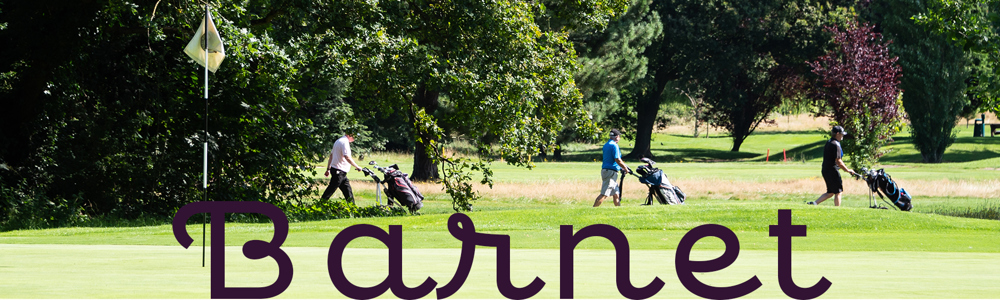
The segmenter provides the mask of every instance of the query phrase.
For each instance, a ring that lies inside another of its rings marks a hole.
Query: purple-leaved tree
[[[853,138],[843,140],[844,153],[851,158],[849,164],[851,168],[870,167],[876,164],[881,156],[888,152],[881,148],[892,141],[891,136],[901,130],[905,114],[901,108],[901,92],[899,88],[901,69],[896,63],[899,57],[890,57],[888,46],[891,42],[883,42],[882,35],[873,31],[874,26],[851,20],[843,31],[835,27],[826,27],[826,30],[833,34],[836,47],[816,60],[808,63],[818,78],[812,94],[813,98],[825,102],[829,110],[820,113],[831,116],[835,123],[842,126],[851,134]]]

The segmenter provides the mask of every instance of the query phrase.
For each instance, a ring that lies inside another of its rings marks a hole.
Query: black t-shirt
[[[835,172],[838,168],[835,161],[839,158],[842,158],[843,152],[840,143],[835,139],[830,139],[826,144],[824,148],[823,160],[822,165],[822,172]]]

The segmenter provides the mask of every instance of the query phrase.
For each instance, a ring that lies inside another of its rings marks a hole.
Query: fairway
[[[4,298],[206,298],[209,294],[209,268],[200,268],[200,249],[184,249],[178,246],[4,245],[0,245],[4,260],[0,267],[5,274],[18,274],[6,278],[0,285]],[[833,283],[822,298],[994,298],[1000,294],[1000,285],[992,284],[1000,280],[1000,255],[994,253],[905,252],[891,251],[796,251],[793,255],[793,278],[798,285],[810,286],[824,276]],[[786,299],[777,282],[777,252],[764,250],[743,250],[734,265],[720,271],[696,276],[703,282],[718,286],[730,286],[757,276],[764,286],[744,298]],[[328,247],[285,247],[295,267],[292,285],[278,298],[344,298],[332,285],[326,267]],[[621,298],[614,283],[614,250],[577,250],[575,256],[575,296],[582,299]],[[631,255],[631,281],[638,286],[645,286],[656,276],[665,282],[665,286],[654,298],[698,298],[681,285],[675,272],[673,250],[632,250]],[[535,298],[559,299],[558,249],[513,249],[512,254],[512,284],[523,287],[536,276],[547,283]],[[429,276],[443,286],[454,274],[459,254],[458,249],[405,249],[404,254],[404,282],[414,287]],[[237,246],[227,248],[227,286],[265,286],[273,281],[278,272],[270,260],[252,261],[243,258]],[[358,286],[373,286],[385,278],[387,271],[386,250],[348,249],[343,259],[348,278]],[[471,275],[453,299],[479,298],[502,299],[495,285],[496,253],[487,247],[477,251]],[[717,257],[722,252],[701,250],[693,252],[692,259],[705,260]],[[389,292],[379,298],[394,298]],[[427,298],[436,299],[432,292]]]
[[[548,284],[535,298],[559,299],[559,225],[573,225],[575,231],[591,224],[607,223],[623,231],[629,239],[632,283],[641,287],[657,276],[667,284],[654,298],[698,298],[678,282],[674,261],[677,243],[690,229],[702,224],[721,224],[737,233],[741,249],[736,263],[720,271],[695,275],[703,282],[718,286],[735,285],[756,275],[764,285],[746,298],[786,298],[777,283],[777,239],[768,236],[767,225],[776,224],[777,209],[793,209],[793,224],[808,225],[808,236],[793,238],[793,277],[798,285],[810,286],[824,276],[834,284],[821,298],[991,298],[1000,293],[1000,285],[988,284],[1000,279],[1000,222],[859,208],[810,207],[776,203],[734,204],[707,203],[672,207],[666,206],[593,209],[489,211],[469,214],[479,232],[511,235],[512,254],[512,281],[516,287],[528,284],[536,275]],[[169,226],[129,228],[73,228],[0,233],[3,298],[204,298],[209,296],[209,268],[201,268],[200,239],[188,250],[176,244]],[[409,217],[337,220],[293,223],[284,247],[295,267],[292,285],[278,298],[344,298],[332,284],[326,268],[330,243],[341,229],[363,222],[384,228],[392,224],[403,224],[404,280],[413,287],[429,276],[443,286],[454,276],[461,245],[446,229],[448,214]],[[273,282],[278,270],[272,259],[249,260],[241,255],[240,246],[249,239],[271,239],[271,224],[232,224],[226,225],[226,262],[227,286],[263,287]],[[590,238],[579,244],[575,256],[575,298],[621,298],[615,285],[614,249],[606,239]],[[342,259],[349,279],[359,286],[373,286],[387,276],[387,248],[369,237],[353,240]],[[479,247],[469,279],[453,298],[503,298],[495,286],[495,248]],[[718,238],[709,237],[696,242],[691,260],[709,260],[721,255],[724,246]],[[202,226],[188,226],[191,236],[200,236]],[[394,298],[390,292],[380,298]]]

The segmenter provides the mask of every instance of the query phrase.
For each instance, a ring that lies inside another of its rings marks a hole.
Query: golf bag
[[[365,167],[364,171],[366,175],[370,176],[375,180],[377,184],[384,183],[386,184],[384,191],[387,196],[387,203],[390,205],[399,205],[406,208],[411,212],[415,212],[423,207],[422,201],[424,197],[412,183],[407,174],[398,170],[398,165],[394,164],[385,168],[380,167],[373,161],[368,163],[383,173],[383,177],[381,180]]]
[[[419,210],[423,206],[422,201],[424,197],[412,183],[408,176],[409,175],[398,170],[395,164],[389,167],[389,168],[393,170],[385,174],[385,179],[387,184],[386,193],[389,197],[398,201],[399,203],[413,211]]]
[[[654,167],[655,162],[647,158],[642,158],[642,161],[648,164],[637,167],[634,175],[638,178],[640,182],[647,185],[648,191],[646,201],[643,205],[652,205],[654,199],[661,204],[668,205],[683,204],[686,196],[678,187],[671,185],[663,171]]]
[[[904,211],[909,211],[913,208],[911,195],[904,189],[898,186],[888,173],[884,173],[884,169],[874,170],[868,170],[862,167],[862,175],[868,186],[870,191],[870,207],[875,208],[888,209],[877,204],[874,200],[873,193],[878,194],[879,198],[884,202],[892,204],[896,209]]]

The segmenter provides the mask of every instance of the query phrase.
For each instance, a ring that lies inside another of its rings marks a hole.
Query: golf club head
[[[369,161],[368,165],[374,165],[377,163],[374,161]]]
[[[653,165],[655,164],[655,162],[648,158],[644,157],[639,160],[641,161],[648,164]]]

